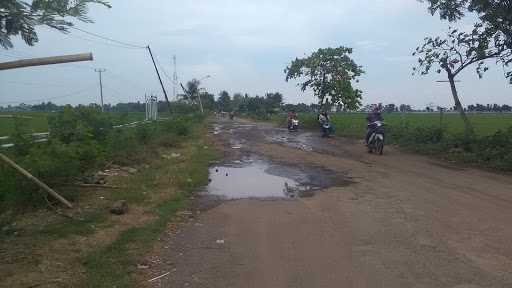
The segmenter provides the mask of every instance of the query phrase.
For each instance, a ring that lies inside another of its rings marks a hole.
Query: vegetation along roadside
[[[130,272],[137,268],[137,260],[165,228],[178,210],[185,207],[192,192],[197,188],[207,183],[209,163],[216,158],[216,153],[206,139],[204,116],[196,115],[177,115],[167,120],[118,129],[111,129],[108,113],[100,113],[97,109],[83,108],[67,108],[49,118],[50,138],[47,143],[33,143],[23,140],[20,126],[15,147],[7,153],[32,173],[50,184],[63,195],[75,203],[74,210],[61,210],[29,183],[5,166],[0,166],[2,179],[0,204],[2,208],[0,215],[0,276],[2,285],[20,287],[35,285],[53,287],[130,287]],[[123,211],[118,213],[119,204]]]

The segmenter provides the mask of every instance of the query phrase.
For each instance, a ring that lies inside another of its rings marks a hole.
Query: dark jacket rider
[[[376,107],[370,112],[369,112],[366,118],[368,123],[369,124],[373,123],[377,121],[383,121],[383,118],[378,107]],[[368,145],[369,138],[370,138],[372,133],[374,132],[376,127],[373,125],[368,125],[367,127],[367,131],[365,141],[366,145]]]

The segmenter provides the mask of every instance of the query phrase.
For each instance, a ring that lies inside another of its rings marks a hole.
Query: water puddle
[[[222,125],[214,125],[213,130],[212,134],[213,133],[215,135],[217,135],[221,133],[222,131],[222,127],[223,129]]]
[[[350,183],[346,182],[342,183],[339,181],[340,177],[332,172],[321,168],[301,168],[276,165],[271,164],[263,160],[254,160],[246,159],[241,161],[236,161],[226,165],[215,166],[210,169],[210,182],[207,191],[208,194],[228,199],[259,198],[293,198],[312,197],[316,191],[332,186],[344,185]]]
[[[314,150],[310,143],[310,137],[311,137],[310,133],[303,133],[301,134],[291,134],[287,135],[285,134],[281,134],[266,136],[267,141],[281,144],[301,150],[310,152]]]

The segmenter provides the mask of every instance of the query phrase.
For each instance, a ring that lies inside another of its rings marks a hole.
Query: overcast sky
[[[445,106],[453,105],[448,84],[434,82],[447,78],[441,74],[423,77],[411,75],[411,69],[416,59],[409,55],[425,36],[443,35],[447,30],[448,24],[428,14],[425,4],[412,0],[343,0],[333,1],[225,0],[170,1],[165,0],[111,0],[113,8],[93,7],[90,14],[95,24],[78,23],[77,27],[112,38],[139,45],[150,44],[167,75],[172,78],[172,55],[176,55],[178,76],[180,82],[212,75],[202,83],[210,92],[216,94],[221,90],[262,95],[267,92],[280,91],[288,102],[311,102],[315,100],[310,93],[302,93],[293,82],[285,83],[283,69],[295,58],[309,54],[319,48],[345,46],[354,48],[353,59],[367,71],[357,86],[363,90],[363,103],[406,103],[421,108],[430,103]],[[146,50],[115,47],[110,43],[75,30],[67,35],[42,27],[38,29],[40,40],[35,47],[27,47],[20,39],[15,39],[15,49],[0,51],[0,62],[17,58],[93,52],[95,60],[91,62],[19,69],[0,72],[0,105],[24,103],[33,104],[42,100],[70,104],[97,102],[99,98],[98,77],[93,68],[104,68],[105,102],[110,103],[143,100],[145,93],[153,93],[163,98],[151,61]],[[460,75],[459,92],[465,105],[473,103],[489,103],[512,104],[512,88],[503,77],[503,68],[490,63],[491,70],[480,81],[472,68]],[[172,96],[172,82],[162,74],[168,93]],[[468,20],[460,27],[469,26],[472,20]]]

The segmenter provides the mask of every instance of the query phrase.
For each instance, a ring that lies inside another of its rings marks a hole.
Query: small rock
[[[128,205],[126,201],[127,200],[120,200],[115,202],[110,210],[111,213],[117,215],[122,215],[128,212]]]
[[[137,173],[138,170],[134,168],[130,167],[123,167],[122,170],[127,172],[131,174],[133,174]]]
[[[181,154],[179,153],[172,153],[171,156],[173,158],[177,158],[181,157]]]

